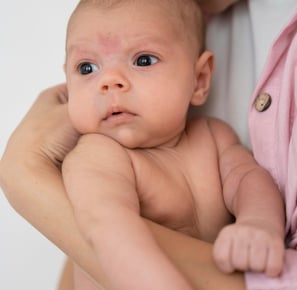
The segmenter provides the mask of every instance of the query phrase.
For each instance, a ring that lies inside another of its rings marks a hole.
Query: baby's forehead
[[[77,13],[80,9],[85,8],[98,9],[102,11],[106,10],[106,11],[118,8],[128,8],[126,9],[136,8],[143,12],[149,6],[157,8],[153,11],[157,11],[157,9],[167,15],[172,17],[176,22],[183,21],[185,25],[189,25],[190,29],[190,23],[194,20],[196,25],[201,28],[202,21],[202,17],[200,8],[196,0],[80,0],[73,14]],[[151,10],[148,10],[148,14]],[[136,13],[138,11],[133,11]]]
[[[73,21],[76,22],[76,15],[80,15],[80,12],[85,11],[88,9],[94,10],[107,15],[111,11],[121,9],[128,9],[132,14],[137,13],[150,15],[151,13],[161,14],[159,19],[154,18],[154,22],[160,22],[160,26],[165,23],[175,30],[177,35],[180,37],[186,38],[193,42],[197,43],[200,48],[204,38],[202,15],[201,15],[200,9],[195,0],[119,0],[81,0],[70,18],[68,26],[68,35],[70,31],[69,27],[71,27]],[[115,22],[121,22],[121,15],[120,13],[118,19],[114,19]],[[88,19],[84,19],[80,21],[88,21]],[[96,16],[91,13],[90,15]]]

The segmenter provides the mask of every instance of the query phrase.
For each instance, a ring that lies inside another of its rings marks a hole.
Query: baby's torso
[[[154,221],[167,227],[206,241],[213,242],[221,228],[232,221],[232,218],[228,212],[223,201],[222,188],[219,171],[218,155],[215,141],[206,119],[200,119],[193,124],[189,126],[176,148],[172,149],[127,150],[133,165],[142,216]],[[93,290],[98,289],[103,289],[96,286],[78,267],[75,272],[75,289]]]
[[[232,219],[225,206],[223,199],[216,145],[205,119],[201,119],[195,123],[195,126],[189,126],[175,149],[168,149],[128,150],[135,171],[137,190],[139,197],[141,212],[142,216],[170,228],[207,241],[214,241],[219,230],[226,224],[231,222]]]

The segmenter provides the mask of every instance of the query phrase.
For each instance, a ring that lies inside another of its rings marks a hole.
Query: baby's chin
[[[113,138],[116,141],[124,147],[128,149],[142,149],[154,147],[155,146],[150,145],[150,142],[142,142],[135,140],[121,140]]]
[[[176,147],[179,143],[183,135],[181,131],[177,134],[169,135],[165,132],[162,134],[152,134],[152,132],[147,132],[143,129],[144,130],[134,130],[130,128],[127,130],[120,130],[112,132],[105,132],[104,136],[105,135],[117,142],[124,147],[128,149],[150,149],[158,147],[159,148],[171,148]]]
[[[120,144],[127,149],[145,149],[162,148],[172,148],[176,146],[178,142],[179,141],[173,140],[168,141],[154,140],[153,139],[147,140],[121,140],[113,138],[112,139],[116,141]]]
[[[146,149],[159,146],[158,141],[157,143],[152,141],[152,139],[141,138],[138,136],[134,136],[134,134],[127,134],[123,136],[108,136],[117,142],[124,147],[128,149]]]

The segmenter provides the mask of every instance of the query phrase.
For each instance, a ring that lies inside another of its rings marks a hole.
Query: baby
[[[110,289],[131,290],[187,290],[193,288],[159,247],[144,220],[146,218],[169,228],[208,242],[214,242],[214,258],[219,268],[225,272],[240,270],[262,271],[272,276],[278,275],[282,268],[284,249],[284,212],[282,198],[270,175],[257,165],[251,154],[243,147],[230,127],[216,118],[197,118],[186,121],[189,105],[200,106],[206,101],[210,85],[213,68],[213,54],[203,50],[203,19],[198,4],[193,0],[131,0],[115,1],[85,0],[80,2],[69,21],[66,50],[67,55],[65,67],[69,96],[69,114],[73,125],[82,135],[77,145],[64,161],[62,170],[66,189],[73,206],[80,230],[93,248]],[[78,272],[77,289],[98,289],[90,283]]]

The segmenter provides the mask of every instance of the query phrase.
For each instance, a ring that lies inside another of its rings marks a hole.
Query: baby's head
[[[200,105],[205,101],[209,86],[211,71],[211,54],[203,51],[204,23],[198,4],[192,0],[81,0],[70,18],[67,34],[66,57],[65,69],[69,93],[69,113],[74,126],[82,133],[100,133],[109,136],[125,146],[131,148],[156,146],[160,144],[172,144],[185,127],[186,117],[189,104]]]

